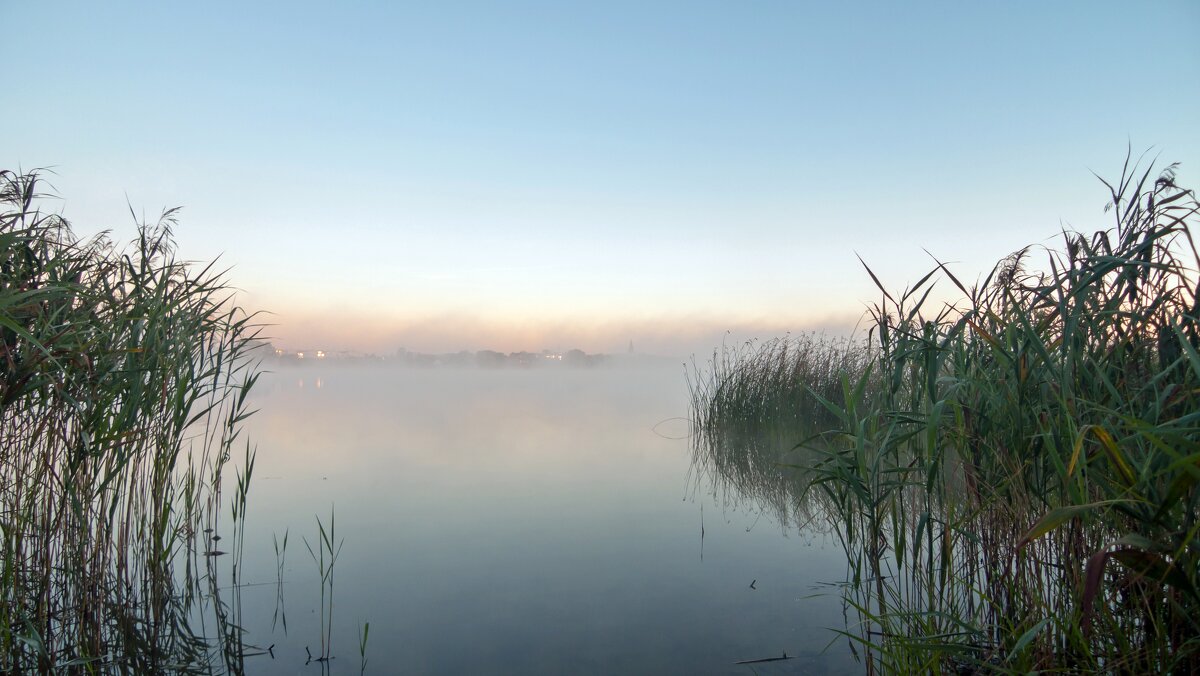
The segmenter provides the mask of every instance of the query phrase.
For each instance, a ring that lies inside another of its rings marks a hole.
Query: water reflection
[[[687,415],[688,397],[681,367],[606,370],[336,369],[314,363],[264,378],[255,396],[260,412],[247,427],[259,450],[245,549],[246,581],[242,620],[257,644],[275,645],[273,662],[255,662],[255,673],[292,673],[320,649],[322,576],[298,537],[317,538],[314,516],[336,510],[337,538],[346,542],[336,562],[336,605],[326,627],[336,660],[324,663],[333,673],[357,672],[361,631],[369,621],[368,673],[753,673],[804,673],[855,670],[840,646],[821,656],[842,619],[836,596],[812,597],[814,586],[842,575],[844,561],[837,546],[810,537],[780,537],[781,528],[750,528],[760,516],[743,514],[695,488],[691,447],[679,424],[658,424]],[[784,654],[802,659],[739,666],[733,663]],[[281,557],[274,547],[287,532],[292,540]],[[276,616],[282,586],[286,624]],[[705,532],[703,562],[699,556],[701,527]]]
[[[775,522],[798,532],[828,532],[827,512],[820,509],[820,495],[808,489],[812,476],[808,469],[816,463],[813,452],[805,442],[806,436],[796,425],[782,424],[727,425],[694,431],[692,438],[693,468],[696,484],[700,489],[709,491],[720,504],[760,511],[771,516]]]

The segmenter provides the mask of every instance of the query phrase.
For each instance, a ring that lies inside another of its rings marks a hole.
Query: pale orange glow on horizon
[[[791,333],[814,331],[845,336],[862,324],[862,312],[813,314],[808,317],[761,317],[669,316],[655,317],[637,316],[610,319],[562,317],[539,319],[525,317],[501,318],[454,313],[408,317],[369,316],[351,311],[312,312],[291,310],[263,317],[268,325],[262,334],[277,346],[292,349],[346,350],[388,355],[402,348],[412,351],[438,353],[489,349],[503,352],[580,349],[590,353],[619,353],[627,351],[630,341],[638,353],[672,356],[705,356],[721,346],[751,339],[767,340]]]

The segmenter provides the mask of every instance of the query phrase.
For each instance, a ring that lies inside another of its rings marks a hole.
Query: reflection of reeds
[[[811,495],[807,495],[808,475],[804,468],[812,463],[813,454],[801,444],[807,436],[829,428],[836,419],[824,401],[839,405],[844,402],[843,378],[863,376],[871,359],[867,346],[847,340],[807,335],[762,343],[748,343],[738,348],[724,348],[715,354],[705,370],[695,369],[690,377],[693,417],[693,468],[698,484],[715,491],[726,505],[743,501],[770,512],[781,524],[809,522]]]
[[[847,396],[828,407],[834,419],[826,434],[806,444],[815,459],[806,463],[808,489],[815,490],[848,554],[849,576],[844,597],[859,619],[844,630],[873,667],[892,672],[1043,670],[1194,673],[1200,669],[1200,311],[1195,279],[1199,260],[1189,229],[1197,214],[1196,196],[1174,184],[1174,167],[1158,174],[1127,165],[1119,181],[1109,186],[1114,227],[1091,235],[1065,233],[1063,249],[1049,252],[1045,272],[1028,272],[1029,249],[1003,260],[982,284],[967,288],[941,266],[900,295],[881,287],[882,299],[873,311],[874,367],[845,378]],[[965,297],[959,305],[934,307],[926,299],[931,280],[941,277],[958,287]]]
[[[276,627],[282,621],[282,628],[285,635],[287,634],[287,623],[284,591],[283,587],[284,583],[283,577],[289,532],[286,528],[284,537],[281,542],[276,534],[272,535],[276,561],[276,604],[272,622],[272,632]]]
[[[0,590],[0,669],[10,673],[73,667],[145,673],[205,667],[207,643],[190,628],[192,596],[188,591],[201,574],[197,558],[205,529],[217,529],[222,477],[245,412],[245,396],[256,377],[248,352],[257,328],[231,301],[220,277],[209,268],[197,270],[175,259],[171,234],[175,212],[167,210],[157,224],[140,226],[133,245],[121,250],[106,239],[78,240],[61,218],[37,211],[37,176],[0,172],[0,477],[0,522],[3,532]],[[188,562],[182,574],[175,564]]]

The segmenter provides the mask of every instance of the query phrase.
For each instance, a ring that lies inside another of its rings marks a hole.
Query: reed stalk
[[[869,367],[841,371],[842,396],[828,396],[829,378],[786,385],[789,392],[803,385],[826,411],[832,422],[815,438],[805,429],[792,434],[810,455],[798,463],[805,481],[796,494],[817,503],[848,554],[848,578],[844,598],[855,620],[842,629],[873,672],[1057,672],[1196,673],[1200,668],[1200,338],[1197,274],[1200,260],[1190,234],[1200,208],[1193,193],[1176,185],[1174,164],[1161,172],[1128,157],[1118,181],[1106,183],[1112,225],[1090,234],[1063,231],[1060,249],[1028,247],[1000,261],[981,283],[966,286],[940,263],[908,290],[891,292],[869,271],[882,295],[871,311]],[[768,394],[729,400],[727,394],[765,383],[761,362],[752,359],[716,369],[714,379],[693,390],[700,420],[730,419],[761,426]],[[929,289],[941,279],[963,294],[952,304],[932,303]],[[709,465],[737,477],[747,460],[727,458]],[[725,447],[725,455],[755,455],[753,447]],[[722,434],[702,427],[700,446]]]
[[[198,556],[211,552],[210,535],[220,526],[222,480],[246,410],[246,395],[258,376],[252,349],[259,326],[234,303],[220,272],[177,259],[172,234],[178,211],[168,209],[157,222],[139,224],[135,241],[123,248],[104,235],[88,239],[77,237],[63,218],[40,212],[39,175],[0,171],[0,539],[0,671],[11,673],[70,669],[119,673],[207,670],[210,643],[192,630],[192,588],[204,573]],[[245,486],[240,484],[233,528],[244,518]],[[249,456],[238,480],[248,483],[253,464]]]

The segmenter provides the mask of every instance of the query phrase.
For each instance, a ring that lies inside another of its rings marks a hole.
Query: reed
[[[259,326],[234,303],[221,275],[210,266],[197,268],[176,258],[172,234],[178,212],[168,209],[157,222],[139,224],[134,242],[122,248],[106,236],[78,238],[63,218],[40,212],[39,174],[0,171],[0,526],[3,542],[0,563],[0,671],[12,673],[69,669],[123,673],[204,670],[210,665],[209,641],[192,629],[195,595],[191,593],[211,568],[222,508],[222,484],[246,409],[246,396],[258,376],[251,350]],[[239,478],[233,524],[235,555],[242,547],[240,527],[253,460],[249,447]]]
[[[844,377],[863,378],[872,362],[871,346],[865,342],[810,333],[763,342],[749,341],[738,346],[722,346],[702,369],[694,364],[688,375],[692,411],[693,483],[698,489],[709,490],[726,507],[745,502],[768,510],[781,524],[812,525],[813,496],[805,491],[811,475],[806,469],[815,462],[812,452],[804,447],[804,438],[827,430],[838,420],[826,404],[845,405],[847,393],[843,385]]]
[[[344,541],[336,539],[335,514],[332,507],[328,527],[317,517],[318,534],[315,547],[303,537],[303,542],[319,572],[321,584],[320,599],[320,655],[314,659],[309,653],[309,661],[326,662],[333,659],[332,648],[334,597],[334,569]],[[365,655],[365,639],[361,646]]]
[[[1118,181],[1106,184],[1112,226],[1090,234],[1063,232],[1060,248],[1024,249],[1000,261],[981,283],[967,287],[941,263],[904,292],[890,292],[868,268],[882,295],[871,310],[871,368],[845,372],[842,399],[818,397],[834,420],[820,437],[807,440],[806,489],[816,493],[849,558],[844,598],[855,620],[842,630],[874,672],[1025,672],[1032,670],[1074,672],[1193,673],[1200,671],[1200,525],[1200,341],[1196,279],[1200,260],[1189,232],[1199,212],[1195,194],[1176,185],[1174,164],[1160,172],[1128,157]],[[960,303],[931,303],[930,287],[943,279],[962,292]]]
[[[360,674],[366,673],[365,672],[368,661],[366,657],[366,653],[369,636],[370,622],[365,622],[360,626],[359,639],[360,665]]]

